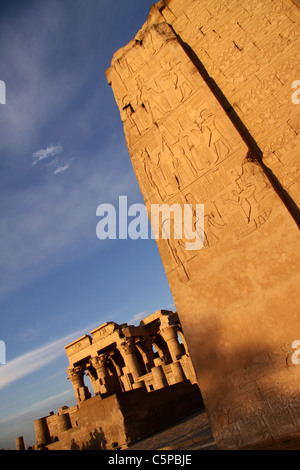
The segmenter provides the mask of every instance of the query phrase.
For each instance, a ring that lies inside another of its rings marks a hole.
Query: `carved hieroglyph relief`
[[[293,205],[299,198],[299,108],[291,102],[291,83],[299,78],[299,9],[291,0],[250,0],[245,3],[235,0],[171,0],[152,7],[148,20],[132,42],[116,55],[108,72],[108,80],[111,84],[123,119],[125,136],[135,173],[149,213],[153,204],[166,205],[204,204],[204,227],[198,228],[195,208],[192,226],[204,243],[201,250],[185,250],[185,239],[158,239],[157,244],[177,307],[182,312],[196,364],[197,378],[203,389],[215,438],[220,448],[237,448],[262,442],[269,444],[299,435],[299,382],[296,369],[288,368],[280,347],[299,331],[299,301],[296,294],[298,285],[296,215]],[[169,221],[162,218],[162,225],[168,227]]]
[[[299,9],[292,0],[279,0],[275,2],[267,0],[252,0],[244,4],[234,0],[230,3],[198,0],[194,0],[186,5],[179,9],[175,8],[175,18],[172,22],[172,26],[180,38],[191,47],[195,54],[199,57],[211,78],[223,92],[262,150],[270,140],[288,132],[287,126],[294,130],[294,135],[289,138],[292,150],[279,146],[282,155],[281,166],[272,166],[272,160],[265,160],[284,188],[291,191],[292,198],[299,203],[299,187],[292,186],[296,180],[289,174],[292,167],[292,174],[299,166],[300,143],[299,138],[299,110],[291,102],[291,84],[300,74],[299,38],[300,34]]]
[[[260,168],[252,162],[247,160],[248,148],[190,60],[167,25],[162,23],[159,28],[152,26],[143,35],[152,46],[148,51],[147,62],[141,65],[145,58],[144,39],[133,45],[134,59],[131,51],[115,63],[109,72],[110,81],[114,84],[114,76],[122,77],[123,97],[116,92],[116,98],[120,105],[125,134],[134,169],[148,208],[153,204],[186,204],[188,194],[193,194],[193,203],[205,204],[204,227],[204,249],[220,243],[227,226],[231,227],[234,236],[238,239],[247,235],[261,226],[268,218],[271,212],[271,207],[261,207],[261,202],[267,197],[269,185]],[[163,241],[159,244],[164,253],[166,271],[176,269],[182,282],[186,282],[190,279],[188,261],[198,253],[188,253],[184,247],[184,240],[172,239]],[[125,76],[122,72],[125,60],[131,63],[127,67]],[[162,44],[161,37],[166,37],[167,41]],[[154,51],[156,42],[160,47]],[[160,36],[158,41],[153,40]]]

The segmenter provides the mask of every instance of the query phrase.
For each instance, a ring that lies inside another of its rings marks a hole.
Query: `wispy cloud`
[[[145,312],[141,312],[136,314],[129,320],[128,324],[134,324],[134,325],[138,323],[143,319],[150,315],[149,313]]]
[[[53,173],[54,174],[58,174],[63,172],[67,170],[70,166],[70,165],[68,162],[66,165],[58,167]]]
[[[63,151],[63,147],[60,145],[55,146],[51,145],[45,149],[42,149],[37,151],[32,154],[32,165],[36,165],[37,163],[50,157],[53,157],[59,154]]]
[[[20,187],[17,192],[9,194],[8,198],[0,200],[0,210],[2,222],[0,228],[0,296],[29,282],[51,269],[54,264],[63,262],[71,256],[77,256],[85,250],[100,248],[96,235],[96,226],[97,222],[96,209],[99,204],[106,202],[116,202],[119,194],[132,194],[138,189],[135,177],[132,171],[115,168],[114,172],[109,173],[107,169],[106,160],[111,159],[114,154],[123,155],[126,150],[123,143],[116,143],[111,147],[103,148],[103,153],[97,152],[92,157],[85,155],[81,158],[76,158],[76,163],[67,169],[68,160],[62,167],[56,175],[52,175],[61,165],[48,167],[51,173],[47,172],[39,176],[36,184],[28,187]],[[66,170],[71,173],[68,180],[60,178]],[[16,217],[19,222],[16,228]],[[79,250],[80,245],[83,249]]]
[[[59,144],[60,145],[51,145],[46,148],[37,151],[32,154],[32,166],[35,166],[36,164],[47,160],[46,166],[54,171],[51,172],[54,175],[62,173],[66,171],[70,167],[71,161],[75,158],[63,159],[61,155],[63,151],[63,147]]]
[[[46,6],[39,1],[35,9],[27,8],[18,28],[11,27],[8,21],[0,31],[0,54],[8,72],[9,101],[0,114],[0,152],[3,163],[0,204],[0,296],[22,287],[70,258],[95,247],[96,208],[99,204],[116,201],[119,194],[131,194],[138,189],[123,136],[117,132],[110,136],[107,132],[115,118],[104,114],[106,122],[102,122],[99,103],[106,101],[106,90],[110,91],[104,75],[99,79],[98,63],[90,46],[101,31],[94,13],[102,14],[102,9],[95,0],[95,8],[87,9],[80,0],[74,0],[74,8],[71,13],[67,5],[57,0]],[[67,19],[73,26],[74,38],[70,36],[65,27]],[[118,112],[113,105],[113,98],[110,94],[110,102],[120,125]],[[57,50],[64,46],[57,58]],[[108,88],[101,86],[104,81]],[[85,28],[92,24],[93,28]]]
[[[65,355],[64,346],[89,331],[98,325],[98,321],[96,325],[94,323],[89,325],[83,329],[78,330],[70,334],[66,335],[47,344],[22,355],[8,362],[0,367],[0,390],[12,383],[44,367],[61,356]]]
[[[156,312],[154,311],[149,313],[144,311],[134,315],[129,321],[128,323],[131,324],[135,325],[139,323],[142,320],[154,313]],[[175,304],[173,303],[163,307],[163,308],[167,310],[172,310],[175,308]]]
[[[27,406],[23,410],[12,412],[0,419],[0,437],[1,447],[14,449],[15,437],[19,435],[23,435],[26,444],[34,444],[36,440],[33,423],[35,419],[48,415],[50,409],[57,410],[61,405],[62,401],[68,404],[68,406],[72,406],[75,404],[74,393],[71,386],[70,389],[50,396],[42,400],[35,401],[32,405]]]
[[[5,426],[17,420],[20,421],[21,419],[28,418],[32,421],[34,413],[38,412],[42,409],[47,409],[47,407],[53,403],[58,401],[64,397],[68,396],[72,397],[73,393],[72,389],[65,391],[60,393],[46,398],[33,404],[25,409],[21,412],[17,412],[4,417],[0,419],[0,427]]]

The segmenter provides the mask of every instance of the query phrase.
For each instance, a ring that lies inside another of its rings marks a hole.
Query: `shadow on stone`
[[[107,442],[103,432],[102,427],[98,428],[100,429],[94,429],[94,431],[89,433],[90,435],[90,440],[84,443],[81,447],[76,443],[74,439],[72,439],[70,449],[73,450],[106,450],[106,446]]]

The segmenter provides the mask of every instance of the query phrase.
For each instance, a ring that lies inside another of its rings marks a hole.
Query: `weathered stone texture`
[[[299,273],[299,211],[296,205],[300,201],[299,180],[299,105],[292,104],[292,82],[300,77],[299,32],[300,12],[296,4],[289,0],[218,1],[214,0],[171,0],[160,2],[152,7],[147,21],[134,40],[115,54],[107,75],[123,120],[125,136],[134,170],[149,213],[151,204],[204,204],[204,247],[197,251],[186,251],[184,240],[160,238],[157,243],[185,334],[218,448],[280,447],[300,437],[300,366],[290,362],[293,341],[300,338]]]
[[[197,384],[192,384],[188,380],[149,393],[143,388],[115,394],[102,399],[101,395],[97,395],[72,408],[67,408],[57,414],[50,415],[35,421],[37,441],[36,450],[43,442],[51,450],[112,450],[116,442],[119,448],[126,448],[135,442],[154,433],[203,408],[203,401]],[[60,426],[63,420],[65,426]],[[42,422],[43,432],[40,432]]]

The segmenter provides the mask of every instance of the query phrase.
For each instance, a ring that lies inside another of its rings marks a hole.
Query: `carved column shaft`
[[[132,375],[133,379],[136,380],[141,374],[140,368],[138,362],[135,351],[136,351],[136,348],[135,343],[133,340],[129,339],[130,340],[123,341],[120,345],[120,350],[124,359],[124,361],[129,371]]]
[[[98,382],[98,389],[101,394],[113,393],[117,391],[118,385],[116,378],[110,374],[108,370],[107,363],[108,356],[105,354],[100,354],[99,356],[91,357],[90,362],[95,369],[98,379],[95,381]]]
[[[160,358],[166,363],[170,363],[172,360],[168,347],[167,343],[166,342],[160,334],[155,338],[155,340],[153,343],[157,350]]]
[[[186,377],[180,362],[178,360],[177,362],[173,362],[171,365],[171,369],[173,373],[174,377],[176,383],[186,380]]]
[[[168,383],[162,367],[160,365],[153,368],[152,369],[153,383],[155,391],[157,389],[159,389],[168,386]]]
[[[151,338],[145,338],[147,339],[140,340],[136,345],[137,347],[140,351],[142,355],[147,371],[149,373],[154,366],[154,357],[155,359],[154,353],[152,347],[152,342]]]
[[[95,394],[99,391],[98,382],[95,376],[96,376],[95,372],[93,371],[91,367],[88,366],[86,370],[88,376],[92,384],[93,389]]]
[[[96,371],[98,379],[103,382],[105,378],[105,377],[109,376],[109,373],[107,367],[107,357],[105,354],[101,354],[98,356],[93,357],[90,359],[90,363],[92,364]]]
[[[84,369],[80,366],[76,366],[78,367],[70,368],[67,370],[68,376],[68,378],[71,382],[73,386],[75,394],[76,399],[78,404],[91,396],[89,392],[87,387],[85,387],[84,382]]]
[[[120,377],[122,375],[122,371],[120,366],[117,362],[115,355],[115,353],[113,352],[109,354],[109,356],[111,360],[115,367],[118,377]]]
[[[178,361],[181,357],[182,353],[179,342],[178,343],[177,332],[177,326],[175,325],[173,326],[169,326],[163,327],[160,331],[161,336],[163,337],[167,344],[173,362],[174,362]]]

